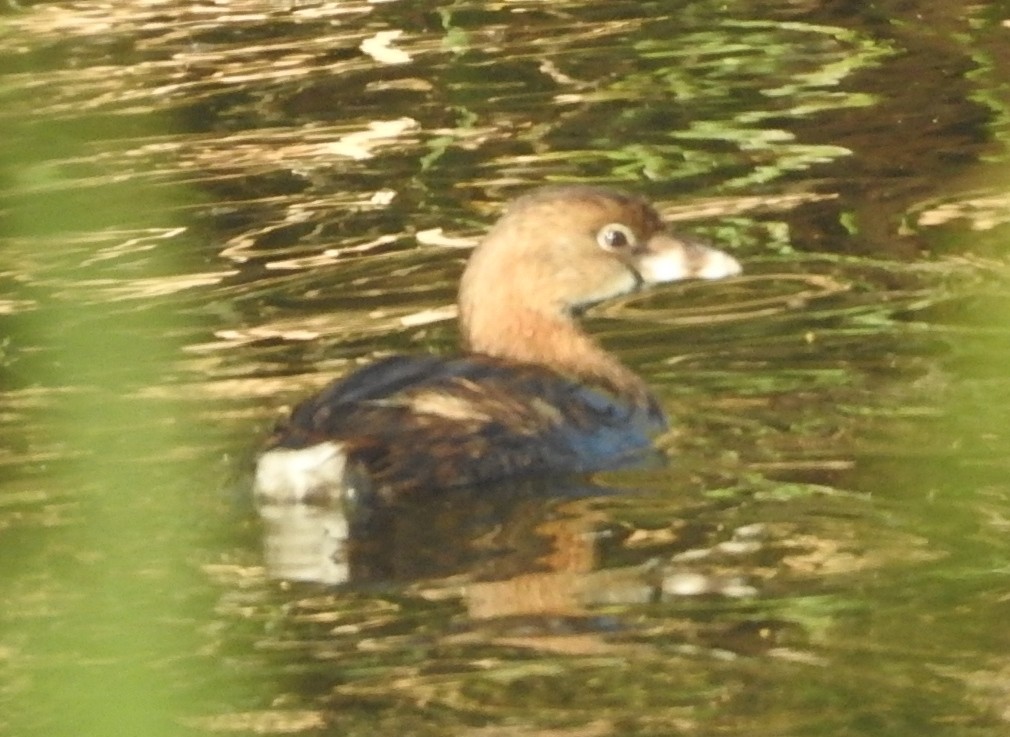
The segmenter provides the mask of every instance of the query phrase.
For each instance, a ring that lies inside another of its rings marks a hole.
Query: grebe
[[[585,185],[540,188],[515,200],[472,253],[462,277],[458,298],[461,333],[466,354],[460,357],[396,356],[382,359],[332,383],[297,406],[273,434],[257,462],[255,485],[258,497],[275,502],[323,501],[370,494],[388,500],[417,491],[478,484],[525,475],[587,473],[629,465],[651,450],[650,437],[667,426],[664,414],[645,382],[579,328],[575,318],[586,307],[651,285],[691,278],[716,279],[740,274],[741,267],[733,257],[690,238],[667,232],[656,210],[640,197]]]

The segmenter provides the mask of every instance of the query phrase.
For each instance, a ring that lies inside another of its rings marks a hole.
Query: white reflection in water
[[[349,530],[348,520],[341,509],[323,505],[282,503],[261,505],[259,511],[264,527],[264,552],[266,564],[272,577],[283,580],[310,581],[328,584],[346,583],[350,576],[347,549]]]

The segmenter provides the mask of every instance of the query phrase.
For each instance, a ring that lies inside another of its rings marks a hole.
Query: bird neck
[[[496,308],[489,304],[468,304],[464,301],[459,306],[463,339],[468,350],[518,362],[540,365],[583,382],[600,385],[636,405],[647,407],[654,402],[645,383],[583,331],[572,317],[527,307]]]

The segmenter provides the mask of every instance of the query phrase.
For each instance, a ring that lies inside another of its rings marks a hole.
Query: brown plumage
[[[387,498],[420,490],[472,484],[526,474],[589,472],[628,464],[650,449],[649,437],[664,426],[664,415],[644,382],[579,328],[575,316],[587,306],[652,284],[688,278],[718,278],[739,273],[739,264],[724,253],[666,231],[656,211],[642,199],[590,186],[540,189],[515,201],[474,251],[462,278],[459,297],[461,333],[468,356],[451,359],[399,356],[380,361],[334,383],[298,406],[272,437],[257,466],[257,493],[277,500],[299,500],[368,491]]]

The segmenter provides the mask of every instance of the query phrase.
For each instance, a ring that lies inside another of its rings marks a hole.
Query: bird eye
[[[619,223],[612,223],[601,228],[597,235],[597,242],[603,250],[614,251],[621,250],[635,243],[636,238],[631,229],[624,225]]]

